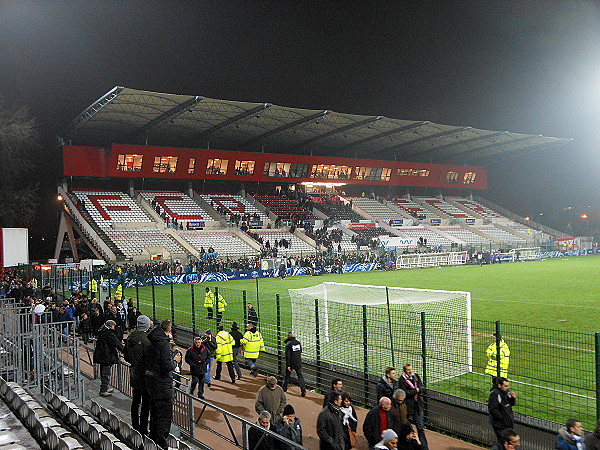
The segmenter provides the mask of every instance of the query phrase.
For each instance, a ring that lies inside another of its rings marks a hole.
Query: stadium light
[[[60,194],[58,194],[57,197],[57,201],[59,201],[60,202],[64,200],[63,196]]]
[[[585,214],[583,214],[579,217],[584,220],[588,219],[589,216],[588,215],[584,213]]]
[[[527,216],[523,218],[525,219],[524,220],[528,221],[531,219],[529,218],[531,217]]]

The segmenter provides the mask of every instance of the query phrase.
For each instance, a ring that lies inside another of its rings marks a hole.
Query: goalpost
[[[472,345],[470,292],[465,292],[391,287],[327,282],[312,287],[301,289],[289,289],[292,309],[292,330],[303,344],[303,356],[316,360],[317,354],[321,360],[343,367],[376,374],[382,374],[386,366],[395,365],[400,372],[402,364],[409,362],[419,371],[423,369],[423,359],[426,363],[428,383],[433,383],[461,375],[472,371]]]

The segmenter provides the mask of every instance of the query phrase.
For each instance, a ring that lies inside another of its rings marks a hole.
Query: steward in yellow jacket
[[[491,375],[494,379],[498,376],[497,359],[498,356],[497,351],[497,339],[494,332],[493,338],[494,342],[487,347],[486,354],[488,359],[487,366],[484,373]],[[501,377],[508,378],[508,372],[510,351],[508,346],[503,339],[500,339],[500,369],[499,376]]]
[[[223,326],[219,325],[217,329],[218,331],[216,338],[217,347],[216,352],[216,358],[217,364],[214,379],[218,381],[221,377],[221,371],[223,362],[227,365],[228,372],[232,383],[235,383],[235,376],[233,364],[233,352],[234,338],[226,331],[225,331]]]
[[[217,324],[220,324],[222,320],[222,316],[226,306],[227,306],[227,302],[226,301],[220,293],[216,293],[217,313]]]
[[[117,298],[117,300],[121,300],[123,297],[123,288],[122,284],[118,284],[115,290],[115,294],[114,294]]]
[[[89,292],[90,298],[95,298],[97,297],[98,289],[98,284],[96,280],[92,278],[93,279],[90,279],[88,288]]]
[[[261,334],[253,324],[248,324],[246,328],[246,332],[240,342],[243,348],[246,363],[250,368],[250,373],[253,377],[257,375],[257,366],[256,362],[259,356],[260,351],[265,351],[264,342]]]
[[[213,319],[213,310],[215,298],[214,294],[210,289],[209,287],[206,287],[205,291],[206,291],[204,302],[204,307],[207,308],[207,319]]]

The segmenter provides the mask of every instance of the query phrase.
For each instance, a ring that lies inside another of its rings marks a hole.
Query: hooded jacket
[[[115,364],[119,362],[118,350],[123,351],[124,348],[121,342],[117,337],[114,330],[103,325],[100,329],[94,352],[93,359],[94,364],[99,364],[106,365]]]
[[[131,387],[139,389],[145,389],[146,385],[145,380],[145,372],[148,349],[151,345],[146,332],[135,330],[130,333],[130,334],[126,341],[124,354],[125,360],[131,364],[130,371],[130,375]]]
[[[493,428],[502,429],[506,429],[513,428],[514,424],[514,415],[512,409],[516,402],[516,400],[511,396],[509,392],[504,391],[496,386],[494,386],[491,390],[488,402],[488,409],[490,416],[490,423]]]
[[[382,376],[379,381],[376,387],[377,400],[383,397],[386,397],[393,401],[393,395],[394,391],[398,388],[398,383],[396,379],[391,383],[388,382],[386,376]]]
[[[172,373],[176,366],[176,363],[173,358],[169,338],[160,327],[155,327],[148,335],[148,339],[151,344],[148,349],[145,376],[146,387],[149,392],[152,399],[157,400],[171,399],[174,394]]]

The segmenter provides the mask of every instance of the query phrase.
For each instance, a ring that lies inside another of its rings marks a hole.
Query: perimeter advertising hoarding
[[[414,238],[393,237],[379,236],[380,243],[386,247],[384,248],[401,247],[417,247],[417,240]]]
[[[0,228],[0,262],[1,267],[10,267],[17,266],[20,264],[29,264],[28,233],[28,229],[24,228]]]

